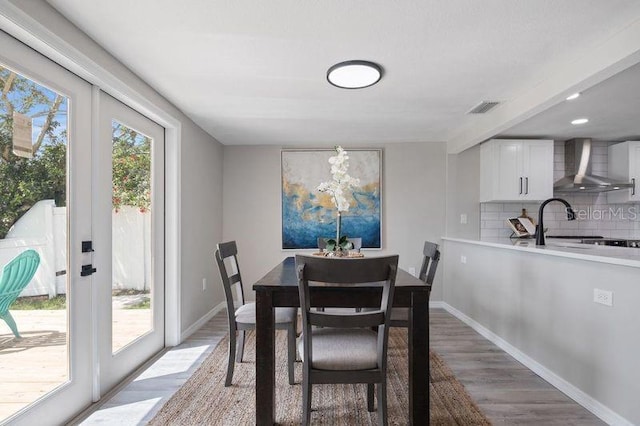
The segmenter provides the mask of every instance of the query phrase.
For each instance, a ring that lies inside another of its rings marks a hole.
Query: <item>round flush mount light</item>
[[[380,65],[369,61],[361,60],[351,60],[336,64],[329,68],[327,72],[327,79],[329,83],[337,87],[347,89],[356,89],[368,87],[377,83],[382,78],[382,69]]]
[[[582,93],[578,92],[571,95],[566,98],[567,101],[573,100],[578,98],[581,94]]]
[[[579,118],[572,121],[571,122],[572,125],[579,125],[584,124],[590,121],[589,120],[588,118]]]

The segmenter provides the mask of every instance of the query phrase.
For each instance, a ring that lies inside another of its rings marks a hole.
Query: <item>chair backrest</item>
[[[303,335],[305,339],[304,352],[304,359],[312,359],[312,326],[348,328],[378,327],[378,365],[383,365],[386,358],[386,351],[390,318],[390,312],[392,307],[398,261],[398,255],[367,258],[332,258],[312,256],[296,255],[296,271],[298,280],[300,301],[302,316]],[[342,313],[331,313],[311,311],[312,303],[310,297],[309,282],[319,282],[337,284],[345,287],[345,291],[349,291],[348,286],[366,283],[381,282],[383,287],[380,309],[371,311]]]
[[[357,251],[359,252],[362,246],[362,238],[358,237],[348,237],[347,240],[348,241],[353,245],[352,249]],[[326,247],[327,243],[328,237],[318,237],[317,241],[318,249],[320,249],[324,250]]]
[[[227,304],[227,309],[230,319],[234,313],[237,306],[234,303],[234,296],[233,291],[235,286],[238,307],[245,303],[241,275],[237,255],[237,246],[235,241],[228,241],[230,242],[219,243],[215,252],[215,256],[224,290]]]
[[[424,257],[419,276],[419,278],[427,284],[431,286],[433,282],[440,257],[440,252],[437,244],[432,242],[426,241],[424,245],[423,252]]]
[[[15,300],[32,279],[40,263],[40,258],[37,252],[32,249],[28,249],[18,255],[4,266],[0,278],[0,314],[4,314],[8,311],[9,307]]]

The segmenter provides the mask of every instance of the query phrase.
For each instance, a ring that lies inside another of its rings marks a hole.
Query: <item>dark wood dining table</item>
[[[275,421],[275,335],[274,310],[277,307],[299,307],[298,285],[295,270],[295,258],[287,257],[253,285],[256,295],[256,425],[273,425]],[[409,423],[413,425],[427,425],[429,421],[429,348],[428,309],[429,289],[427,284],[400,268],[397,274],[393,307],[410,307],[409,334],[409,381],[408,385],[409,407]],[[313,286],[311,295],[314,305],[325,307],[372,307],[379,306],[382,287],[378,284],[350,287],[346,292],[344,287],[325,285]]]

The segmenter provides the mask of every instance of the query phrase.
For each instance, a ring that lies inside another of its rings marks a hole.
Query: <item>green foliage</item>
[[[11,310],[66,310],[66,295],[59,295],[50,299],[46,296],[42,297],[26,297],[18,298],[11,306]]]
[[[150,309],[151,307],[151,303],[150,298],[144,298],[143,300],[136,304],[125,306],[124,309]]]
[[[151,170],[151,139],[121,124],[114,122],[113,127],[113,208],[117,210],[122,206],[136,206],[142,211],[148,210],[150,206]]]
[[[65,174],[66,148],[63,143],[58,142],[53,145],[49,145],[43,148],[41,153],[32,159],[19,158],[11,154],[9,162],[0,160],[0,213],[0,238],[4,238],[13,223],[38,201],[46,199],[54,199],[57,206],[65,206]],[[5,143],[4,138],[0,136],[0,144]]]
[[[348,242],[348,237],[343,235],[343,237],[342,235],[337,243],[335,239],[329,239],[327,240],[326,249],[328,251],[336,251],[338,247],[342,250],[348,250],[353,248],[353,244],[349,241]]]
[[[2,93],[0,100],[0,239],[4,237],[14,222],[38,201],[52,198],[58,206],[64,206],[66,198],[66,132],[59,130],[60,123],[55,117],[60,114],[61,100],[54,93],[39,85],[6,69],[0,67],[0,89]],[[14,111],[29,115],[43,124],[35,145],[33,158],[28,159],[16,156],[12,153],[13,115]]]

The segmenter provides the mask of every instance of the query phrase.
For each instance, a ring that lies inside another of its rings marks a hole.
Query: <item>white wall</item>
[[[396,253],[400,255],[400,266],[405,269],[414,267],[419,271],[424,240],[439,242],[445,231],[445,205],[446,147],[444,143],[400,143],[366,147],[383,149],[382,222],[382,250],[366,251],[371,255]],[[280,146],[224,146],[224,180],[223,205],[224,241],[236,240],[239,248],[239,259],[247,297],[253,298],[251,286],[282,259],[296,252],[281,250],[281,203]],[[441,274],[438,273],[432,294],[432,300],[441,300]],[[344,145],[345,149],[362,147]],[[331,147],[318,145],[319,149]]]
[[[574,398],[615,424],[628,424],[617,416],[625,417],[631,424],[640,424],[640,365],[637,360],[640,349],[640,312],[637,307],[640,296],[639,268],[476,245],[458,242],[445,241],[444,271],[445,277],[444,301],[491,332],[548,371],[546,379],[561,387]],[[613,291],[613,308],[593,303],[594,288]],[[464,255],[468,262],[462,265],[458,259]],[[535,370],[536,365],[527,365]]]
[[[480,173],[480,151],[479,145],[468,149],[458,154],[448,154],[447,187],[447,236],[462,238],[477,239],[480,235],[479,179]],[[465,215],[467,219],[467,224],[461,223],[461,215]]]
[[[182,266],[181,271],[181,297],[182,331],[184,331],[225,299],[214,258],[216,243],[222,240],[222,213],[223,147],[197,126],[183,127],[183,136],[181,198],[182,203],[181,232],[182,236],[181,249]],[[203,291],[202,279],[207,279],[207,289]]]

